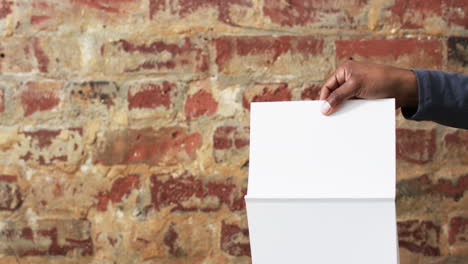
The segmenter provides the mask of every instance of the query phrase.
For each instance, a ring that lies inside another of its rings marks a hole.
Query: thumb
[[[337,111],[338,108],[347,100],[355,96],[358,89],[356,82],[350,79],[342,85],[332,92],[328,96],[323,103],[321,111],[325,115],[329,115]]]

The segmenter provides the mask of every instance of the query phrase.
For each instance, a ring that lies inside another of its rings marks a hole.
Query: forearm
[[[418,87],[418,103],[417,107],[406,106],[402,108],[402,113],[406,118],[418,121],[428,120],[437,122],[444,125],[455,127],[468,129],[468,75],[449,73],[439,71],[421,70],[415,69],[412,71],[416,74]]]

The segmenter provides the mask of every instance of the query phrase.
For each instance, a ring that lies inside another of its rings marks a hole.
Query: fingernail
[[[322,103],[321,111],[323,114],[327,114],[329,111],[331,107],[331,105],[326,101],[324,101],[323,105]]]

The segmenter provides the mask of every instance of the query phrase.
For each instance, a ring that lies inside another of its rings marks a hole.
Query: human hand
[[[409,70],[371,63],[362,63],[349,60],[341,64],[331,76],[322,84],[320,92],[320,100],[324,100],[321,111],[324,115],[329,115],[337,111],[340,105],[349,99],[355,98],[364,99],[396,98],[396,107],[414,107],[418,105],[418,86],[415,73]]]

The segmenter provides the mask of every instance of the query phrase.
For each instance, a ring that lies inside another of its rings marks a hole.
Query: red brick
[[[243,98],[243,104],[244,108],[250,110],[250,102],[268,102],[285,101],[289,101],[293,98],[291,92],[288,87],[288,84],[284,83],[257,83],[252,90],[245,90]]]
[[[461,176],[455,180],[443,179],[439,179],[436,181],[431,180],[428,175],[424,175],[417,178],[405,180],[400,181],[397,185],[397,197],[415,197],[425,195],[439,195],[450,198],[454,199],[454,201],[458,201],[464,196],[464,192],[468,190],[468,175]]]
[[[106,43],[101,48],[101,52],[105,65],[105,71],[109,73],[129,73],[133,72],[148,73],[182,73],[186,74],[203,73],[208,71],[208,56],[205,45],[196,43],[191,38],[180,38],[170,41],[169,39],[152,41],[147,43],[138,43],[127,40],[122,40]]]
[[[465,14],[468,10],[465,0],[457,0],[453,1],[449,0],[433,0],[429,1],[419,0],[410,1],[400,0],[396,0],[393,4],[385,8],[382,23],[386,25],[390,24],[399,28],[406,29],[413,29],[434,28],[439,29],[444,26],[444,22],[451,28],[457,26],[461,26],[467,29],[468,21]]]
[[[450,245],[453,245],[457,243],[467,243],[468,239],[468,218],[464,217],[454,217],[450,220],[449,224],[448,239]]]
[[[0,19],[4,19],[5,18],[10,14],[12,13],[12,9],[13,1],[2,0],[0,3]]]
[[[95,158],[95,162],[107,165],[139,163],[144,163],[152,165],[173,165],[194,160],[196,155],[196,151],[201,143],[201,136],[198,132],[190,133],[185,129],[176,127],[170,127],[168,128],[162,128],[156,131],[150,128],[136,130],[108,131],[100,143]]]
[[[31,39],[25,38],[8,38],[3,40],[0,44],[0,71],[3,73],[27,73],[32,72],[38,70],[37,65],[35,53],[33,47],[31,43]]]
[[[417,253],[426,256],[440,256],[441,254],[439,246],[441,227],[435,223],[431,221],[408,220],[406,221],[399,221],[397,224],[398,228],[398,232],[399,244],[400,248],[404,248],[414,253]]]
[[[445,145],[448,147],[457,147],[461,149],[462,150],[468,150],[468,132],[464,130],[457,130],[457,131],[450,133],[449,133],[444,137]]]
[[[28,132],[21,132],[25,137],[17,146],[20,157],[24,161],[37,163],[41,165],[57,165],[55,163],[76,164],[84,157],[83,144],[83,132],[81,128],[68,128],[70,129],[54,130],[39,130]],[[61,139],[58,137],[62,132],[68,135],[66,139]]]
[[[36,27],[40,29],[44,29],[44,22],[46,22],[52,18],[57,12],[56,5],[51,5],[48,0],[37,0],[32,3],[31,7],[31,11],[30,24],[34,27]]]
[[[96,9],[101,10],[112,13],[119,13],[125,10],[125,4],[129,2],[137,2],[134,0],[71,0],[72,2],[87,6]]]
[[[102,211],[106,210],[110,201],[113,204],[119,203],[135,189],[140,189],[140,179],[138,175],[130,175],[126,177],[119,178],[114,181],[110,190],[106,192],[100,192],[97,197],[98,203],[95,205],[98,210]]]
[[[91,236],[91,223],[85,220],[65,219],[53,219],[49,220],[39,220],[35,228],[19,221],[4,222],[3,228],[0,232],[0,250],[2,255],[21,257],[30,256],[67,256],[71,255],[77,257],[92,256],[94,252],[93,242]]]
[[[440,69],[442,62],[442,50],[440,41],[433,39],[423,39],[408,38],[390,39],[374,38],[370,39],[356,38],[351,39],[335,41],[336,49],[336,55],[338,60],[346,59],[351,57],[357,60],[371,61],[376,63],[387,64],[409,68],[419,68]]]
[[[48,56],[47,55],[42,48],[39,39],[35,39],[33,43],[34,54],[35,54],[38,66],[40,72],[48,72],[49,60]]]
[[[318,100],[320,96],[320,90],[321,86],[319,85],[307,85],[309,86],[305,86],[301,93],[301,99],[304,100]]]
[[[261,70],[262,72],[267,71],[272,74],[284,75],[291,74],[304,74],[308,73],[308,76],[314,74],[321,78],[329,69],[321,58],[324,48],[324,43],[323,39],[310,36],[282,36],[278,37],[268,36],[237,36],[233,37],[222,37],[215,40],[216,54],[216,63],[218,67],[218,71],[226,75],[238,75],[247,74]],[[314,68],[310,65],[315,63]],[[317,63],[321,60],[321,64]]]
[[[443,19],[444,11],[448,9],[447,3],[450,1],[446,0],[434,0],[430,1],[418,0],[411,1],[399,0],[395,0],[394,4],[384,9],[386,13],[384,21],[386,24],[390,23],[400,27],[403,29],[421,29],[430,22],[430,19]]]
[[[214,8],[218,10],[218,21],[231,25],[235,25],[231,19],[230,12],[230,8],[234,6],[252,7],[253,5],[252,0],[180,0],[176,4],[162,0],[150,0],[150,16],[152,19],[157,17],[160,12],[169,11],[172,15],[176,15],[180,17],[185,17],[202,9],[207,8]]]
[[[41,24],[43,22],[51,18],[48,16],[42,15],[44,16],[40,15],[33,15],[32,17],[31,15],[30,23],[33,25]]]
[[[446,154],[449,160],[453,162],[454,161],[459,161],[463,164],[468,164],[468,131],[464,130],[458,130],[451,133],[446,134],[444,138],[444,146],[446,150]]]
[[[249,233],[247,228],[242,228],[235,224],[230,224],[223,221],[221,228],[221,234],[220,245],[221,249],[230,255],[235,256],[251,256],[250,248],[250,244],[248,241]]]
[[[157,210],[160,210],[167,207],[171,208],[171,212],[178,212],[176,211],[189,212],[198,211],[207,212],[218,211],[224,204],[233,211],[243,210],[245,208],[239,201],[241,194],[236,192],[236,185],[229,181],[204,181],[187,173],[175,177],[165,174],[153,175],[151,178],[152,185],[151,186],[152,207]]]
[[[23,201],[23,198],[19,186],[17,182],[17,176],[7,175],[0,175],[0,211],[14,211],[18,209],[21,205]]]
[[[355,28],[357,25],[362,24],[360,17],[364,14],[362,10],[368,2],[367,0],[339,1],[315,0],[294,0],[290,1],[265,1],[262,9],[264,14],[275,24],[282,26],[302,26],[324,28],[334,27],[343,28]]]
[[[250,127],[234,126],[228,126],[223,126],[217,127],[214,133],[213,138],[213,144],[215,161],[219,163],[227,161],[233,162],[233,157],[241,157],[245,155],[248,156],[249,137]]]
[[[243,211],[246,209],[246,205],[244,197],[246,196],[247,192],[247,188],[243,188],[239,194],[234,199],[229,208],[230,208],[231,211]]]
[[[129,109],[142,109],[140,108],[154,109],[160,107],[171,109],[173,105],[173,97],[177,95],[177,84],[165,81],[161,83],[146,82],[136,85],[132,85],[129,89],[128,93]]]
[[[203,115],[210,116],[215,114],[218,106],[218,102],[214,99],[212,94],[207,91],[202,89],[192,95],[188,96],[188,97],[185,103],[185,116],[189,119],[195,118]]]
[[[232,126],[221,126],[223,127],[218,127],[215,131],[213,138],[213,141],[214,149],[221,150],[223,150],[231,148],[234,146],[234,141],[233,137],[235,130],[236,132],[236,127]]]
[[[21,93],[21,103],[24,110],[24,116],[26,117],[31,115],[37,112],[49,111],[58,106],[60,102],[60,93],[63,92],[63,84],[59,82],[28,82],[26,85],[27,89]]]
[[[56,75],[70,69],[79,69],[82,65],[76,61],[80,57],[80,53],[68,53],[62,48],[66,46],[70,49],[78,48],[78,42],[73,38],[61,38],[50,36],[27,37],[18,35],[18,36],[5,38],[0,44],[0,69],[2,73],[49,73]]]
[[[175,225],[173,222],[166,231],[163,240],[164,244],[169,248],[169,253],[174,256],[176,257],[180,257],[185,255],[185,254],[182,249],[182,248],[177,245],[177,240],[179,236],[175,229]]]
[[[58,2],[54,0],[34,0],[28,10],[30,12],[29,23],[24,23],[23,27],[29,27],[37,31],[55,31],[64,25],[72,24],[79,27],[83,24],[90,25],[103,25],[103,28],[111,27],[115,24],[121,24],[130,23],[132,16],[141,11],[141,1],[137,0],[66,0]]]
[[[406,161],[407,162],[415,164],[422,165],[429,163],[433,160],[436,150],[436,129],[429,130],[417,129],[418,130],[406,129],[401,129],[401,128],[396,131],[397,142],[396,151],[397,155],[397,159]]]
[[[466,0],[452,0],[450,8],[449,7],[448,22],[450,27],[459,26],[465,29],[468,29],[468,6]],[[447,1],[449,0],[444,0]]]

